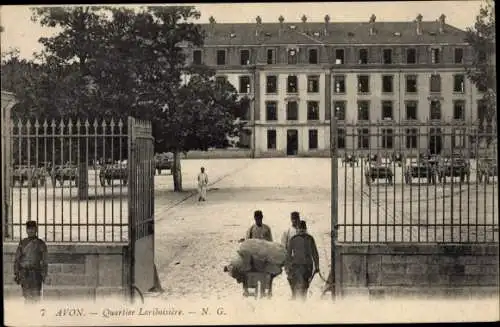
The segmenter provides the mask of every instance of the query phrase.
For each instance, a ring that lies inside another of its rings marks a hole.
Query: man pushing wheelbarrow
[[[270,228],[262,223],[263,216],[261,211],[257,210],[254,214],[256,224],[251,227],[248,232],[245,239],[240,240],[241,243],[236,255],[228,266],[224,267],[224,271],[229,273],[239,283],[243,283],[244,296],[252,296],[269,297],[272,295],[272,280],[282,272],[282,268],[285,262],[286,256],[285,248],[280,244],[272,242],[272,238]]]

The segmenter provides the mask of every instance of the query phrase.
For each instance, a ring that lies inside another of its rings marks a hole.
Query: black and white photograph
[[[201,325],[450,322],[500,321],[498,164],[495,8],[493,0],[470,1],[318,2],[34,5],[5,5],[0,7],[3,300],[4,325],[15,326]]]

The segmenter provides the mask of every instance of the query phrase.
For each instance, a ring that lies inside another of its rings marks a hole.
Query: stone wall
[[[337,290],[342,295],[357,293],[368,293],[372,295],[468,295],[474,293],[485,295],[490,294],[498,294],[499,278],[499,245],[465,244],[448,245],[440,244],[338,244],[335,261],[335,271]]]
[[[48,243],[48,249],[49,255],[48,259],[49,263],[48,274],[43,291],[44,298],[54,299],[63,298],[94,299],[115,296],[123,296],[127,294],[129,273],[127,269],[128,265],[128,243],[102,244],[60,244]],[[4,243],[3,260],[4,293],[6,297],[12,296],[21,297],[21,287],[14,282],[13,264],[17,243]]]

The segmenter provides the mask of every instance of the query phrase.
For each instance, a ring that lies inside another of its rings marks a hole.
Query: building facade
[[[357,23],[331,22],[327,14],[323,23],[310,23],[304,15],[300,23],[286,23],[281,15],[276,23],[263,23],[259,16],[255,23],[218,24],[212,16],[209,24],[202,25],[206,35],[203,48],[187,48],[189,64],[205,64],[216,69],[218,78],[226,78],[241,94],[251,98],[248,112],[240,118],[247,121],[248,132],[241,136],[240,143],[253,149],[255,157],[292,155],[311,156],[328,155],[330,144],[330,116],[335,113],[338,119],[338,144],[340,148],[352,149],[428,150],[439,153],[453,147],[467,147],[467,126],[476,121],[481,113],[481,92],[466,78],[466,66],[472,63],[473,50],[465,43],[465,32],[446,23],[444,14],[434,21],[423,21],[421,14],[412,22],[377,22],[374,15],[366,22]],[[463,123],[463,129],[450,126]]]

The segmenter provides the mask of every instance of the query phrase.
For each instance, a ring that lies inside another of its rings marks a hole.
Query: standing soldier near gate
[[[208,183],[208,177],[206,173],[205,172],[205,168],[201,166],[200,172],[197,177],[198,185],[198,201],[206,201],[206,195]]]
[[[15,257],[14,270],[16,283],[21,285],[23,296],[27,302],[36,302],[40,300],[42,285],[46,278],[48,269],[47,256],[47,247],[44,241],[37,237],[37,223],[34,221],[28,221],[26,224],[26,230],[28,237],[21,240],[17,249]]]

